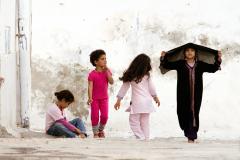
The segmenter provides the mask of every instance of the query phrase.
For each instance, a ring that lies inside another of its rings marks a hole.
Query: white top
[[[47,107],[46,118],[45,127],[45,131],[47,131],[55,122],[55,121],[66,118],[66,115],[64,109],[62,112],[59,108],[55,103],[50,103],[52,104],[48,104]]]
[[[130,107],[126,110],[130,112],[130,114],[143,113],[150,113],[155,111],[155,109],[153,103],[152,104],[153,97],[157,96],[157,94],[153,83],[151,79],[151,77],[145,76],[144,76],[141,82],[137,83],[134,81],[128,82],[124,82],[119,91],[117,96],[120,100],[121,99],[125,96],[127,92],[131,85],[132,90],[132,94],[131,99],[132,105],[131,103]]]

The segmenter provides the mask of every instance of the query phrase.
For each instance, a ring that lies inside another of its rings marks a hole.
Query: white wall
[[[142,52],[147,53],[153,59],[153,75],[161,101],[161,107],[152,115],[151,126],[153,136],[162,137],[179,137],[183,135],[178,125],[176,113],[176,76],[174,72],[162,76],[158,70],[159,62],[159,55],[161,50],[168,50],[179,45],[189,42],[199,43],[217,49],[222,49],[223,55],[223,64],[222,71],[215,74],[204,74],[204,91],[202,108],[200,116],[201,120],[199,137],[214,138],[238,138],[240,131],[240,119],[236,117],[240,112],[239,108],[240,102],[239,95],[240,87],[239,83],[240,79],[238,69],[240,65],[239,61],[240,49],[240,25],[239,0],[204,0],[200,1],[194,0],[115,0],[86,0],[42,0],[33,2],[33,46],[32,95],[31,122],[32,129],[43,130],[45,107],[52,99],[54,91],[66,88],[72,90],[77,98],[77,103],[70,108],[70,113],[76,116],[82,115],[87,118],[87,123],[90,124],[86,102],[87,96],[86,88],[87,82],[87,73],[92,67],[89,61],[89,55],[92,50],[102,48],[107,51],[108,65],[113,71],[116,82],[114,86],[110,88],[110,117],[107,129],[114,135],[122,136],[131,134],[128,124],[128,114],[123,109],[118,112],[113,110],[113,106],[117,92],[121,84],[117,79],[129,64],[133,57]],[[123,101],[124,108],[129,102],[129,97]]]
[[[18,96],[19,98],[18,92],[19,88],[18,81],[18,77],[16,45],[16,37],[15,39],[16,31],[16,0],[0,0],[0,22],[1,20],[0,27],[0,75],[4,77],[5,81],[0,90],[0,125],[9,128],[15,128],[19,119],[19,101]]]

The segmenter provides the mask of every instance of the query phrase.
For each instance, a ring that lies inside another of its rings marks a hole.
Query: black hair
[[[69,102],[70,103],[74,102],[74,95],[68,90],[61,90],[63,91],[55,92],[54,96],[55,95],[59,101],[63,100],[64,98],[65,102]]]
[[[90,55],[90,61],[93,66],[96,66],[95,61],[97,61],[102,55],[106,55],[105,51],[100,49],[93,51]]]
[[[136,57],[134,59],[131,63],[127,70],[123,73],[123,76],[119,78],[121,81],[126,82],[135,81],[137,83],[141,82],[143,77],[146,75],[150,76],[150,73],[149,73],[152,69],[151,65],[151,61],[150,57],[145,54],[141,53],[143,54],[140,54]]]

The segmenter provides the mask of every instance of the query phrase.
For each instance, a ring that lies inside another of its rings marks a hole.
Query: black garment
[[[215,62],[216,57],[218,57],[218,50],[217,50],[203,46],[192,43],[187,43],[187,44],[180,46],[176,48],[170,50],[166,52],[166,56],[165,56],[169,62],[174,62],[179,60],[183,60],[185,59],[184,56],[185,51],[187,48],[191,48],[195,49],[196,53],[196,59],[203,62],[210,64],[214,64]],[[161,73],[164,74],[168,72],[169,70],[161,66],[160,67]]]
[[[220,67],[220,63],[222,63],[216,60],[214,64],[210,64],[200,61],[196,61],[195,63],[194,80],[194,97],[193,95],[194,101],[194,113],[191,107],[192,100],[191,97],[191,90],[189,74],[189,69],[185,60],[179,60],[174,62],[170,62],[165,58],[161,57],[160,67],[162,67],[169,70],[176,70],[177,72],[177,112],[180,128],[185,131],[185,135],[188,137],[187,135],[193,135],[189,137],[195,139],[197,138],[196,134],[199,128],[199,113],[202,100],[203,84],[203,80],[202,76],[204,72],[208,72],[213,73],[217,71]],[[195,119],[196,125],[194,125],[194,117]]]
[[[193,126],[192,122],[190,120],[189,125],[188,127],[184,129],[184,134],[186,138],[187,136],[189,140],[193,140],[197,139],[197,128]]]

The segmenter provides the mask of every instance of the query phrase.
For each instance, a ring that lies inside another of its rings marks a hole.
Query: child
[[[194,140],[197,139],[197,132],[199,128],[199,114],[202,98],[203,85],[202,76],[204,72],[209,72],[213,73],[219,70],[221,62],[221,54],[220,50],[214,64],[208,64],[204,62],[197,59],[197,48],[193,46],[188,46],[183,50],[185,60],[180,60],[173,62],[169,62],[165,56],[166,53],[164,52],[161,53],[161,66],[166,69],[173,70],[177,70],[177,110],[178,118],[180,126],[188,140],[189,143],[194,143]]]
[[[87,137],[86,130],[83,121],[79,118],[77,118],[69,122],[66,119],[65,111],[64,109],[68,107],[74,100],[74,96],[73,95],[70,91],[66,90],[63,90],[59,92],[54,93],[57,98],[57,102],[48,105],[48,109],[46,115],[46,127],[45,129],[47,134],[54,136],[64,136],[68,138],[73,138],[78,137],[83,138]]]
[[[152,103],[152,97],[156,103],[160,106],[160,102],[157,96],[157,94],[154,86],[150,76],[151,66],[151,62],[150,58],[146,55],[144,54],[140,54],[132,61],[128,69],[124,72],[122,77],[119,79],[123,81],[123,84],[117,96],[117,101],[115,105],[114,106],[117,111],[120,107],[121,100],[122,100],[131,85],[132,90],[132,94],[130,106],[130,107],[126,110],[130,112],[129,119],[130,126],[133,132],[137,139],[144,140],[148,140],[149,138],[149,117],[150,113],[155,111],[154,107]]]
[[[90,60],[91,64],[95,67],[95,69],[89,73],[88,80],[88,105],[91,105],[91,116],[92,128],[94,136],[94,138],[105,138],[105,136],[104,129],[108,119],[108,83],[113,84],[114,82],[113,80],[111,71],[107,68],[106,53],[102,50],[94,50],[90,55]],[[100,117],[100,124],[99,121],[99,110],[101,114]]]

